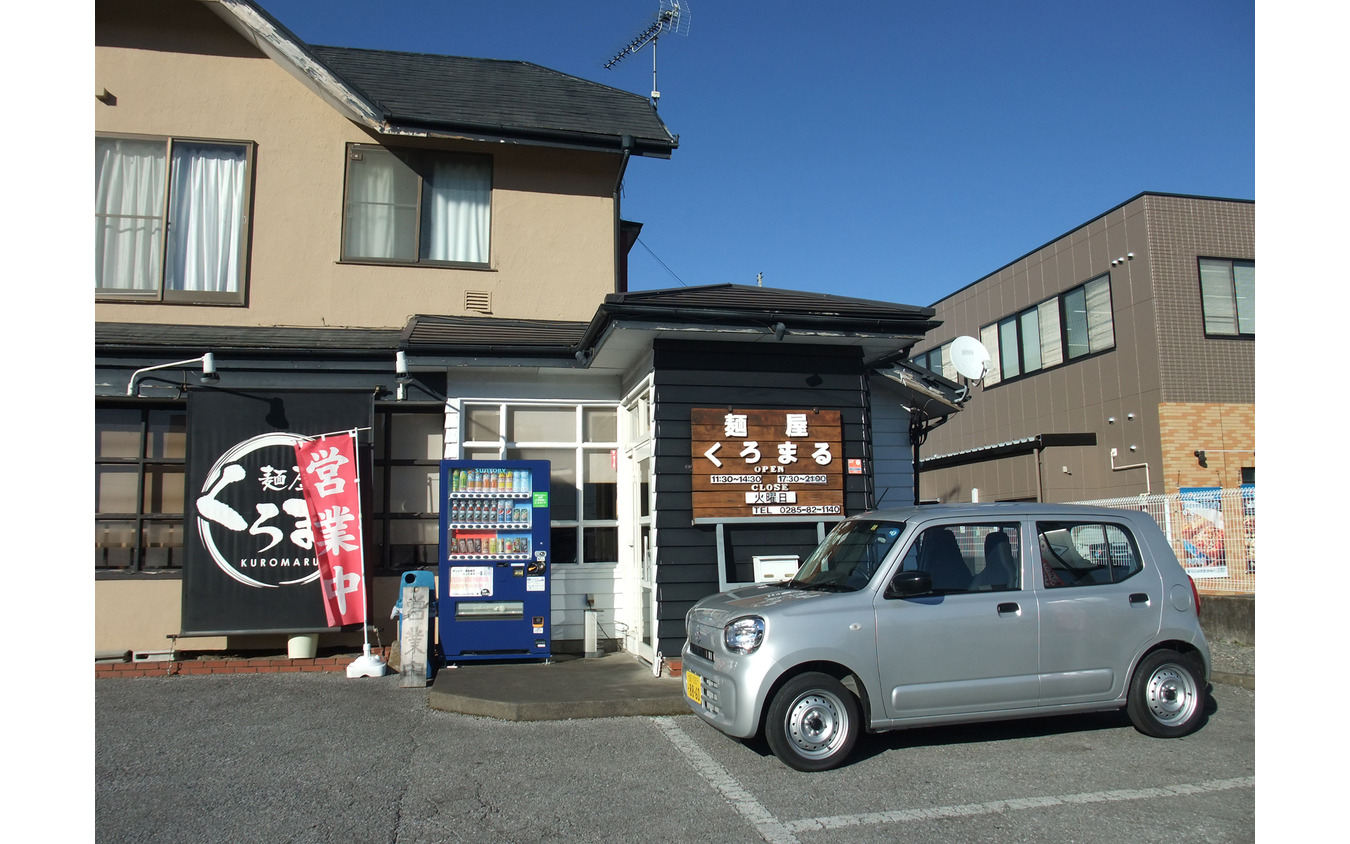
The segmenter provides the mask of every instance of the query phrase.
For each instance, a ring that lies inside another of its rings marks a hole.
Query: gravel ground
[[[1254,646],[1228,642],[1210,641],[1209,644],[1211,652],[1213,671],[1218,673],[1240,675],[1254,678],[1255,670],[1255,650]]]

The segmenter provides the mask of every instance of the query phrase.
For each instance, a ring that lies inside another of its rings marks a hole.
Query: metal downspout
[[[614,217],[613,226],[614,260],[614,293],[621,293],[626,292],[620,288],[622,252],[622,244],[620,198],[622,184],[635,139],[631,136],[625,135],[622,139],[622,157],[613,192]]]

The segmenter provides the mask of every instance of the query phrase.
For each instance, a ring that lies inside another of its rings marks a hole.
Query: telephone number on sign
[[[757,515],[836,515],[841,514],[841,507],[837,505],[771,505],[769,506],[756,506],[752,508],[752,514]]]

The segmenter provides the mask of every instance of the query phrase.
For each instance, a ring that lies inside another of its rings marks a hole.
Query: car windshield
[[[790,587],[831,591],[855,591],[867,586],[904,530],[904,522],[851,520],[839,524],[834,529],[807,559],[793,579],[786,584]]]

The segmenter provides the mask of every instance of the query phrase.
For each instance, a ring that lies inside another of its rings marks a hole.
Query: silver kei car
[[[761,732],[775,755],[796,770],[826,770],[846,761],[861,732],[1124,708],[1138,730],[1154,737],[1177,737],[1196,730],[1204,717],[1211,656],[1198,620],[1199,597],[1153,519],[1143,512],[1069,505],[979,504],[962,506],[928,505],[866,513],[839,523],[790,581],[729,591],[702,599],[687,613],[687,640],[682,652],[686,702],[695,713],[731,737],[752,738]]]

